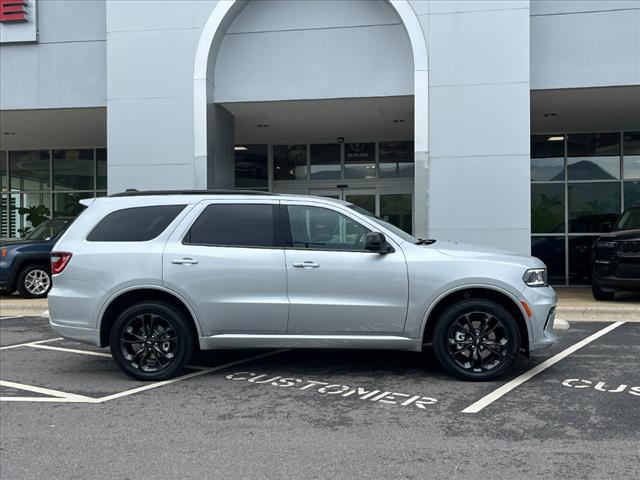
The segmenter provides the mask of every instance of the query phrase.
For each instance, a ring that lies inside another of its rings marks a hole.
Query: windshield
[[[56,219],[51,219],[44,222],[39,225],[34,230],[27,234],[24,238],[28,240],[47,240],[56,236],[64,227],[64,226],[70,222],[70,219],[66,218],[58,218]]]
[[[369,211],[353,204],[348,207],[357,212],[366,216],[372,220],[376,223],[389,230],[404,240],[411,243],[417,243],[418,239],[409,234],[403,230],[388,222],[378,217]]]
[[[633,208],[624,212],[620,218],[615,225],[613,230],[631,230],[640,229],[640,208]]]

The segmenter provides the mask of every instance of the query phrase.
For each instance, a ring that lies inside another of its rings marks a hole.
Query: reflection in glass
[[[310,147],[310,171],[311,179],[337,179],[341,178],[340,149],[340,144],[312,144]]]
[[[100,190],[107,190],[107,150],[104,148],[97,148],[96,151],[96,169],[97,171],[96,188]]]
[[[371,179],[376,177],[375,162],[375,143],[345,143],[345,178],[352,179]]]
[[[414,173],[414,142],[379,142],[379,172],[381,178],[396,177],[413,177]]]
[[[53,150],[53,172],[54,190],[94,190],[94,149],[74,149],[72,150]]]
[[[307,176],[307,150],[306,145],[276,145],[273,147],[274,167],[274,180],[305,180]]]
[[[408,233],[412,232],[412,194],[380,194],[380,217]]]
[[[267,145],[249,145],[236,147],[235,154],[235,186],[239,188],[268,188],[268,166]]]
[[[7,202],[8,202],[8,195],[0,194],[0,239],[9,238],[9,210]]]
[[[19,190],[42,191],[50,189],[49,154],[47,149],[42,151],[20,151],[10,152],[9,161],[10,175],[11,175],[9,188],[12,190]]]
[[[542,260],[547,267],[549,283],[554,284],[565,284],[565,237],[548,236],[532,237],[532,255]]]
[[[531,181],[563,181],[565,177],[564,172],[564,157],[560,158],[531,158]]]
[[[532,233],[564,233],[565,197],[565,186],[563,182],[562,184],[531,184],[531,211]]]
[[[624,194],[625,208],[633,205],[640,204],[640,181],[624,181]]]
[[[375,214],[375,195],[371,194],[348,194],[345,196],[345,200],[370,212]]]
[[[94,194],[90,192],[85,192],[81,193],[56,193],[53,195],[54,205],[54,217],[62,216],[65,217],[74,217],[80,213],[84,208],[79,202],[81,199],[90,198],[94,198]]]
[[[593,243],[599,237],[595,236],[581,236],[577,237],[569,237],[569,284],[574,285],[589,285],[591,282],[591,273],[592,267],[591,254]]]
[[[536,181],[564,181],[564,135],[558,134],[551,135],[535,135],[531,137],[531,180]]]
[[[601,182],[599,183],[568,183],[568,189],[569,231],[577,233],[599,233],[606,232],[608,228],[616,219],[620,213],[620,203],[621,191],[619,182]]]
[[[624,134],[623,139],[624,171],[624,179],[640,179],[640,132],[629,132]]]
[[[602,134],[571,134],[567,136],[568,180],[610,179],[620,178],[620,139],[618,133],[604,133]]]

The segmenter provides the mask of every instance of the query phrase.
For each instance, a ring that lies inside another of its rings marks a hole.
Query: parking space
[[[340,350],[329,351],[299,350],[258,351],[238,350],[199,353],[180,377],[171,381],[151,383],[132,380],[118,369],[106,350],[56,338],[41,317],[1,320],[0,395],[2,402],[2,478],[39,478],[21,473],[19,439],[27,439],[44,469],[79,450],[92,462],[106,467],[106,460],[82,442],[110,446],[113,455],[129,455],[127,448],[139,448],[145,443],[127,433],[133,426],[146,440],[169,436],[156,454],[172,455],[187,449],[176,465],[208,457],[202,446],[225,457],[223,472],[234,478],[260,477],[273,478],[302,472],[310,459],[329,462],[327,471],[316,478],[344,478],[360,473],[380,476],[385,472],[417,478],[425,463],[438,461],[437,453],[451,455],[463,443],[467,451],[459,466],[466,470],[471,457],[479,474],[494,472],[486,455],[491,444],[511,453],[500,462],[501,472],[519,473],[513,458],[529,461],[533,457],[546,460],[527,472],[543,476],[563,471],[556,458],[558,448],[575,457],[575,476],[586,464],[592,467],[583,479],[598,470],[592,459],[610,455],[620,459],[609,473],[628,474],[637,467],[640,421],[640,323],[572,323],[553,348],[527,358],[520,357],[508,377],[495,382],[470,383],[457,380],[441,370],[430,351],[423,353]],[[75,465],[64,478],[83,478],[83,465]],[[367,460],[357,468],[350,466],[348,452]],[[103,478],[126,477],[126,464],[113,466],[119,474]],[[161,474],[150,460],[144,460],[150,474]],[[206,464],[194,468],[206,476]]]

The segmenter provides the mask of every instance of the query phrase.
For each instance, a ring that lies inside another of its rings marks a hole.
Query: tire
[[[189,361],[193,352],[194,336],[187,317],[168,303],[153,301],[149,301],[136,304],[128,308],[118,316],[110,332],[110,349],[113,357],[121,369],[134,379],[149,381],[165,380],[173,377],[180,373]]]
[[[51,274],[49,270],[41,265],[30,265],[23,268],[18,275],[17,285],[17,289],[21,296],[28,298],[43,298],[47,296],[52,286]]]
[[[615,292],[607,291],[602,290],[600,286],[596,281],[592,281],[592,293],[595,300],[600,301],[610,301],[615,299]]]
[[[486,381],[498,378],[505,374],[512,364],[520,349],[521,339],[516,321],[510,313],[498,303],[482,299],[468,299],[452,304],[439,318],[434,331],[433,347],[436,358],[446,371],[462,379],[470,381]]]

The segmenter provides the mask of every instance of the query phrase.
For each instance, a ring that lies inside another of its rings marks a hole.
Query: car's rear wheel
[[[169,304],[161,302],[144,302],[131,306],[118,316],[110,333],[110,347],[113,357],[121,368],[131,377],[141,380],[163,380],[174,377],[181,372],[190,359],[193,351],[193,335],[187,320],[183,314]]]
[[[40,265],[31,265],[23,268],[20,272],[18,276],[17,288],[21,296],[28,298],[41,298],[46,297],[52,286],[51,273],[44,267]]]
[[[520,333],[516,322],[512,315],[501,305],[492,301],[480,299],[469,299],[452,304],[440,317],[434,331],[433,349],[437,359],[446,370],[464,380],[485,381],[500,377],[509,369],[520,349]]]
[[[606,291],[602,290],[599,284],[594,280],[592,283],[592,293],[595,300],[600,301],[609,301],[614,300],[615,296],[615,292]]]

